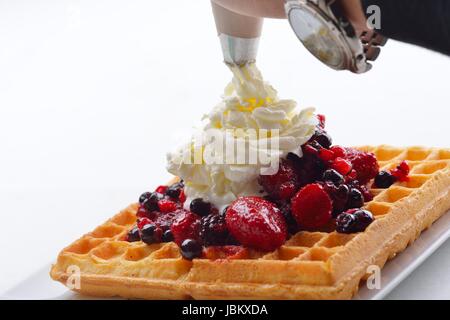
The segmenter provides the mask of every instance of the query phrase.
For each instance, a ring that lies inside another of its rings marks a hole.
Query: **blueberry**
[[[200,216],[206,216],[210,213],[211,209],[211,205],[210,203],[205,201],[201,198],[197,198],[197,199],[192,200],[190,204],[190,211]]]
[[[353,214],[345,213],[341,213],[336,219],[336,230],[338,233],[342,233],[349,234],[354,233],[353,228],[355,224],[356,220],[356,218]]]
[[[347,208],[351,209],[354,208],[361,208],[364,204],[364,199],[363,195],[358,189],[354,188],[353,187],[350,191],[348,200],[347,204]]]
[[[388,172],[386,171],[380,171],[375,178],[375,185],[376,187],[385,189],[390,187],[391,185],[395,183],[395,177]]]
[[[164,199],[164,195],[161,195],[163,194],[157,192],[153,192],[148,198],[143,201],[143,205],[146,210],[150,212],[152,211],[156,211],[159,209],[158,205],[158,201]]]
[[[334,193],[336,199],[347,201],[349,196],[350,190],[350,189],[347,185],[343,184],[344,185],[341,185],[336,189],[335,194]]]
[[[184,186],[185,185],[181,182],[171,185],[168,189],[167,188],[166,195],[174,199],[178,199],[178,198],[182,190]]]
[[[170,229],[169,229],[165,231],[162,236],[162,242],[172,242],[174,239],[173,235]]]
[[[357,222],[355,226],[355,232],[361,232],[365,230],[374,220],[372,213],[366,210],[359,210],[355,212],[354,212]]]
[[[139,241],[141,240],[139,230],[137,227],[134,227],[133,229],[128,232],[127,239],[128,242],[134,242]]]
[[[180,250],[183,257],[184,258],[188,260],[192,260],[192,259],[200,257],[202,253],[202,247],[198,241],[190,239],[187,239],[182,242]]]
[[[141,230],[141,237],[143,242],[147,244],[151,244],[156,243],[160,241],[161,233],[161,229],[159,228],[155,225],[151,223],[143,226]]]
[[[344,183],[344,178],[340,173],[333,169],[329,169],[324,172],[322,177],[323,181],[328,181],[332,182],[337,186],[343,183]]]
[[[139,203],[142,204],[143,204],[145,200],[146,200],[150,197],[152,193],[150,192],[144,192],[139,198]]]

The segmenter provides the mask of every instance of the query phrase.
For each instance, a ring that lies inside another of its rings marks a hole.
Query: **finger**
[[[284,7],[284,0],[212,0],[212,1],[225,8],[239,14],[254,17],[258,17],[279,18],[281,19],[286,18],[286,15]]]

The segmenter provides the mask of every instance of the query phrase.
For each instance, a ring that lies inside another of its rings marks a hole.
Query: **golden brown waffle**
[[[118,296],[129,298],[168,299],[347,299],[353,296],[370,265],[382,266],[416,239],[420,233],[450,209],[450,149],[402,148],[380,146],[359,148],[375,153],[382,168],[389,169],[395,167],[403,160],[408,160],[411,169],[410,180],[404,183],[396,183],[388,189],[373,191],[376,197],[365,206],[375,215],[376,219],[365,232],[351,235],[339,234],[335,232],[299,232],[276,251],[269,253],[247,251],[237,259],[220,259],[216,260],[200,259],[188,261],[181,258],[178,247],[173,243],[147,245],[141,242],[128,243],[124,240],[128,230],[135,224],[137,205],[131,205],[108,221],[63,250],[51,271],[51,277],[65,284],[70,274],[67,269],[72,265],[78,266],[81,272],[81,286],[77,291],[89,295],[109,297]]]

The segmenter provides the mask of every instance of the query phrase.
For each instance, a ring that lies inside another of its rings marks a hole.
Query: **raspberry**
[[[199,240],[200,222],[200,217],[197,215],[185,210],[180,210],[180,211],[170,227],[170,229],[173,235],[175,241],[180,247],[184,240],[188,239]]]
[[[177,210],[172,212],[166,213],[157,213],[154,218],[153,220],[155,224],[163,230],[168,230],[175,219],[177,218],[179,214],[183,212],[182,210]]]
[[[337,157],[345,158],[346,156],[346,152],[345,148],[344,148],[340,146],[332,146],[330,149],[335,155]]]
[[[350,173],[352,169],[352,167],[351,163],[347,160],[343,158],[339,157],[337,157],[331,164],[331,168],[335,169],[336,171],[345,176],[346,175]]]
[[[356,179],[362,184],[366,184],[378,174],[379,170],[379,166],[376,158],[374,154],[370,153],[362,152],[356,149],[348,148],[347,151],[347,158],[351,163],[353,168],[356,172],[357,176]]]
[[[178,204],[175,202],[171,200],[164,199],[159,201],[158,200],[158,204],[159,210],[163,213],[167,213],[172,212],[178,209]]]
[[[238,240],[242,245],[256,249],[267,251],[272,251],[279,247],[285,242],[287,235],[287,227],[283,216],[278,208],[272,203],[259,197],[241,197],[232,203],[228,209],[225,219],[228,229],[232,236]]]
[[[291,201],[292,213],[294,217],[300,226],[309,229],[319,228],[327,224],[331,218],[332,208],[332,200],[323,187],[319,184],[309,184],[300,190]]]
[[[140,229],[138,230],[142,230],[143,227],[148,224],[151,224],[152,222],[151,220],[145,217],[141,218],[140,217],[137,221],[137,227]]]
[[[143,205],[140,205],[137,211],[136,216],[139,218],[144,218],[142,217],[150,218],[150,214],[147,210]]]
[[[408,177],[410,170],[410,168],[407,162],[406,161],[402,161],[399,166],[398,165],[395,169],[391,170],[391,174],[395,177],[395,179],[401,182],[409,181],[408,180],[409,178]]]
[[[279,165],[279,168],[277,173],[273,175],[260,175],[258,182],[263,188],[272,198],[277,199],[290,199],[295,193],[299,187],[299,178],[296,172],[294,165],[292,161],[286,159],[282,159]]]
[[[323,148],[319,150],[319,157],[322,161],[326,162],[334,160],[336,157],[333,151]]]
[[[206,216],[201,219],[201,225],[200,236],[202,239],[205,246],[218,245],[225,245],[229,234],[226,224],[225,219],[222,215],[216,214],[211,214]]]

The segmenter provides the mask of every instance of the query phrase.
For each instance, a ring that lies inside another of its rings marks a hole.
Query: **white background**
[[[53,260],[60,249],[135,200],[140,193],[168,180],[169,176],[165,171],[165,153],[184,137],[192,126],[219,101],[223,88],[230,79],[230,73],[221,62],[221,54],[208,1],[68,1],[0,0],[0,202],[1,228],[0,293],[13,285],[41,266]],[[328,117],[328,129],[336,143],[347,145],[376,144],[448,146],[450,59],[433,52],[392,41],[388,44],[371,72],[360,76],[327,69],[309,55],[296,39],[286,21],[266,21],[259,53],[259,65],[265,76],[279,91],[281,97],[296,99],[302,107],[314,106]],[[450,298],[450,283],[442,281],[442,276],[450,267],[450,243],[446,243],[432,258],[398,288],[391,298]]]

